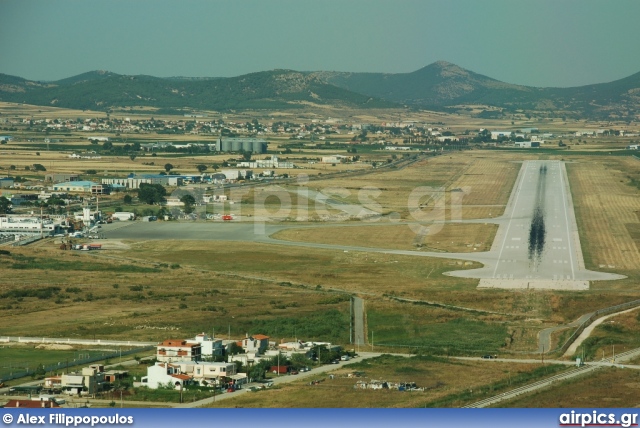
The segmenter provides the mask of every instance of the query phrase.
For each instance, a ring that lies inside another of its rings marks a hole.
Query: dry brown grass
[[[579,378],[556,385],[551,389],[547,389],[515,400],[501,403],[500,406],[531,408],[589,408],[600,407],[615,408],[624,407],[629,408],[639,406],[640,371],[627,369],[605,368],[587,376]]]
[[[448,395],[476,389],[481,386],[511,377],[535,369],[533,365],[473,362],[450,360],[431,361],[430,359],[417,357],[411,358],[384,356],[373,361],[344,367],[332,372],[335,377],[331,380],[327,374],[322,374],[300,381],[284,384],[276,389],[244,394],[235,398],[213,403],[209,407],[327,408],[360,407],[370,408],[383,407],[413,408],[422,407],[431,402]],[[403,392],[388,390],[365,390],[353,388],[358,380],[367,381],[373,380],[396,382],[416,382],[419,387],[425,387],[426,391]],[[364,371],[364,376],[360,378],[346,377],[355,371]],[[322,381],[317,385],[309,385],[309,379]]]
[[[468,224],[456,223],[454,224],[434,225],[432,233],[423,236],[420,232],[420,226],[407,224],[391,226],[387,225],[363,226],[330,227],[295,229],[290,229],[279,232],[273,238],[294,241],[311,242],[341,245],[353,245],[371,247],[410,250],[420,249],[453,252],[463,252],[486,251],[490,249],[494,237],[497,230],[497,225]]]
[[[638,223],[638,218],[635,213],[640,210],[640,199],[638,189],[628,185],[627,160],[613,157],[584,160],[568,165],[568,171],[576,214],[578,218],[585,261],[588,268],[630,271],[636,270],[640,262],[640,251],[626,225],[632,223]]]

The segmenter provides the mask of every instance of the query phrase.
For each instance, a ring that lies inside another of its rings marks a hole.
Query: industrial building
[[[32,216],[7,214],[0,216],[0,232],[18,232],[35,233],[52,234],[59,233],[62,229],[62,224],[64,220],[51,218],[42,218],[39,216]]]
[[[516,142],[514,143],[515,147],[524,148],[539,148],[540,146],[540,141],[524,141],[520,142]]]
[[[280,161],[277,156],[273,155],[271,159],[262,159],[253,161],[243,162],[238,163],[237,166],[243,168],[268,168],[291,169],[296,166],[291,162],[287,161]]]
[[[9,177],[3,177],[1,178],[0,179],[0,188],[10,188],[14,186],[14,179]]]
[[[219,172],[224,175],[227,180],[250,179],[253,177],[253,170],[231,169],[226,169]]]
[[[45,181],[54,183],[69,182],[75,182],[80,180],[79,174],[54,173],[50,173],[45,175]]]
[[[182,176],[177,176],[157,174],[151,174],[133,175],[133,174],[125,178],[116,178],[102,179],[102,184],[113,186],[113,185],[122,186],[129,189],[138,189],[141,184],[159,184],[165,186],[179,186],[183,185],[184,179]]]
[[[335,164],[340,163],[346,160],[351,158],[352,157],[341,155],[334,155],[330,156],[325,156],[321,157],[321,162],[324,163],[328,163]]]
[[[89,181],[70,181],[56,184],[52,187],[54,191],[71,192],[78,192],[96,194],[101,194],[105,193],[103,186],[100,184]]]

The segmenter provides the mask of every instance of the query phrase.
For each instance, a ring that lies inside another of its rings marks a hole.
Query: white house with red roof
[[[168,386],[169,384],[173,385],[175,389],[178,389],[192,383],[192,377],[181,372],[180,366],[168,363],[157,362],[154,366],[147,367],[147,376],[141,378],[141,384],[155,390],[160,387]]]

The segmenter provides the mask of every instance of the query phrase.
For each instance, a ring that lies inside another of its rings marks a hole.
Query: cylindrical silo
[[[258,154],[262,154],[266,152],[266,144],[262,141],[254,141],[253,144],[253,152]]]
[[[254,152],[253,147],[253,143],[251,140],[247,140],[242,142],[242,149],[244,152],[248,152],[250,153]]]
[[[222,140],[221,145],[222,152],[231,152],[232,150],[232,145],[230,140]]]
[[[240,152],[242,149],[242,141],[237,140],[233,140],[231,144],[231,151],[236,152]]]

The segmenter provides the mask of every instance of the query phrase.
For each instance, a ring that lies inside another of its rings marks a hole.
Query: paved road
[[[580,335],[576,339],[567,350],[564,355],[564,357],[569,357],[575,354],[578,348],[582,343],[582,342],[588,338],[595,328],[609,318],[617,316],[622,314],[640,309],[640,307],[635,307],[622,311],[603,316],[597,319],[584,329]]]
[[[352,297],[353,301],[354,330],[354,345],[359,346],[364,346],[365,344],[366,335],[364,321],[365,312],[364,311],[364,300],[358,297]]]

